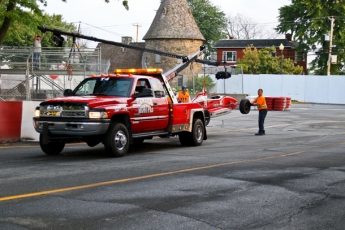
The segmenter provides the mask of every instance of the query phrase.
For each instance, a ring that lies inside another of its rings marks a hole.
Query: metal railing
[[[38,64],[34,58],[33,48],[28,47],[2,47],[0,51],[0,100],[40,100],[61,96],[65,88],[73,88],[81,81],[92,74],[108,73],[109,60],[101,60],[101,49],[84,49],[64,48],[42,48]]]

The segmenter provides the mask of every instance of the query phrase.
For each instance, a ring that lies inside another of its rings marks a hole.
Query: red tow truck
[[[40,134],[39,142],[42,150],[49,155],[59,154],[64,149],[65,143],[76,141],[84,141],[91,147],[103,142],[107,155],[120,158],[126,154],[130,145],[139,145],[146,139],[150,139],[155,136],[163,136],[178,135],[181,144],[185,146],[199,146],[207,139],[204,109],[197,103],[178,103],[176,98],[165,76],[160,69],[127,69],[125,70],[115,70],[113,74],[94,76],[85,79],[73,90],[65,90],[64,97],[55,98],[44,101],[35,109],[34,127]],[[194,55],[199,55],[203,51],[199,51]],[[168,96],[172,103],[168,103]]]
[[[39,141],[42,151],[48,155],[55,155],[60,154],[68,142],[85,141],[91,148],[103,142],[107,156],[116,157],[122,157],[127,153],[130,146],[142,144],[145,139],[151,139],[156,136],[163,137],[178,136],[182,146],[200,146],[207,138],[206,127],[212,117],[226,114],[236,107],[237,102],[234,98],[226,96],[218,96],[208,99],[205,91],[195,97],[191,103],[178,103],[169,81],[193,61],[198,61],[198,57],[203,53],[203,45],[198,52],[188,57],[175,55],[154,50],[145,49],[144,51],[172,57],[181,58],[182,62],[172,69],[164,73],[159,69],[116,69],[113,74],[94,76],[84,79],[74,90],[66,89],[63,97],[49,99],[43,102],[36,108],[33,120],[35,130],[40,134]],[[73,33],[64,32],[58,30],[39,27],[44,32],[49,31],[70,36],[82,38],[125,47],[138,49],[129,45],[104,40]]]

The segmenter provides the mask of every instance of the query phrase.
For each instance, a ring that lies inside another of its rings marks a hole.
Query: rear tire
[[[192,132],[183,132],[179,134],[179,139],[182,146],[200,146],[203,142],[205,133],[204,124],[200,119],[195,119],[193,123]]]
[[[120,123],[113,123],[109,128],[107,133],[106,134],[104,142],[105,150],[106,150],[106,154],[111,157],[122,157],[128,152],[129,146],[129,133],[126,126],[124,124]]]
[[[47,155],[57,155],[61,153],[65,146],[65,142],[61,141],[48,142],[48,144],[44,144],[42,140],[43,140],[43,137],[41,133],[39,137],[40,146],[43,152]]]
[[[199,146],[203,143],[205,132],[204,134],[205,129],[204,128],[204,124],[200,119],[196,119],[193,124],[192,135],[191,145],[195,146]]]
[[[240,102],[239,109],[240,107],[240,112],[243,114],[248,114],[250,111],[252,105],[251,104],[249,100],[247,99],[242,99]]]

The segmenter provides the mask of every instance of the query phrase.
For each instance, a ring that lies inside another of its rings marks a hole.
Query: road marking
[[[23,148],[36,148],[39,146],[35,145],[32,145],[28,146],[0,146],[0,149],[8,149]],[[82,142],[80,143],[69,143],[65,145],[67,146],[71,146],[75,145],[86,144]]]
[[[19,148],[31,148],[29,147],[33,148],[33,147],[37,148],[37,146],[0,146],[0,149],[4,149]]]
[[[268,156],[260,158],[243,160],[209,165],[191,168],[183,169],[179,170],[147,175],[129,178],[120,179],[116,180],[102,182],[77,186],[63,188],[24,194],[3,197],[0,197],[0,202],[6,201],[26,198],[52,194],[83,189],[102,186],[107,185],[111,185],[128,182],[146,179],[165,176],[170,175],[189,172],[226,166],[243,163],[254,162],[270,159],[293,156],[316,150],[337,146],[345,144],[345,142],[337,143],[325,146],[321,146],[316,148],[289,153],[278,155]]]

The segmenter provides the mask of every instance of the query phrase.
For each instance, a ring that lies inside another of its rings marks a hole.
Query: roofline
[[[294,47],[292,43],[295,41],[289,41],[289,40],[285,38],[282,38],[278,39],[222,39],[215,43],[217,43],[221,41],[254,41],[252,42],[259,41],[287,41],[287,44],[284,43],[284,47]],[[219,49],[239,48],[246,48],[248,47],[248,43],[247,46],[228,46],[224,47],[212,46],[212,48]],[[255,46],[255,48],[260,48],[265,47],[263,48],[274,46],[272,45],[270,46]],[[278,47],[280,46],[276,46],[274,47]]]
[[[238,41],[244,41],[259,40],[288,40],[285,38],[282,38],[278,39],[221,39],[218,41],[227,41],[231,40]]]
[[[248,48],[248,46],[243,46],[235,47],[231,46],[233,47],[213,47],[211,48],[222,49],[237,48]],[[272,47],[270,46],[256,46],[252,48],[260,48],[264,47],[264,48],[268,47]],[[284,47],[293,47],[291,46],[285,46],[284,44]],[[277,47],[279,48],[279,46],[274,46]]]

